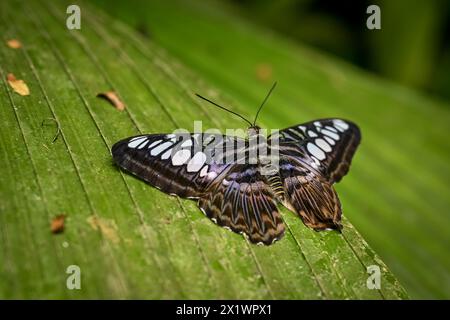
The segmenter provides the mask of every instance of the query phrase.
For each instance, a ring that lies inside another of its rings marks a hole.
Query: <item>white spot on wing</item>
[[[339,131],[343,132],[349,128],[349,125],[345,122],[339,119],[335,119],[337,120],[333,120],[334,125]]]
[[[324,139],[331,145],[335,145],[335,141],[332,139],[326,136],[323,136]]]
[[[335,130],[337,129],[331,126],[327,126],[324,128],[333,132],[337,132],[336,133],[339,131]]]
[[[214,171],[212,171],[208,173],[208,179],[212,180],[216,178],[217,177],[217,173]]]
[[[169,158],[171,154],[173,149],[171,147],[170,149],[166,151],[166,152],[162,154],[161,159],[164,160],[168,159]]]
[[[192,135],[192,139],[194,139],[197,143],[198,141],[198,139],[200,135],[199,133],[196,133]]]
[[[181,145],[181,147],[188,147],[192,146],[193,142],[192,144],[192,139],[191,139],[184,141]]]
[[[145,138],[145,136],[138,136],[136,137],[135,137],[129,140],[131,141],[128,142],[136,141],[134,140]]]
[[[138,149],[142,149],[143,148],[147,145],[148,141],[147,139],[145,140],[144,141],[144,142],[140,144],[137,148]]]
[[[314,156],[310,157],[312,158],[313,162],[311,162],[312,167],[316,169],[320,167],[320,161],[316,158]]]
[[[293,133],[298,136],[302,137],[303,135],[302,133],[292,128],[287,129],[292,133]]]
[[[196,172],[200,170],[206,161],[206,155],[202,152],[197,152],[188,163],[187,166],[187,171],[190,172]]]
[[[204,137],[203,146],[206,146],[212,142],[215,138],[216,137],[212,134],[210,135],[205,135]]]
[[[150,154],[153,156],[155,156],[159,154],[167,148],[171,146],[174,143],[170,142],[164,142],[156,147],[150,151]]]
[[[323,160],[326,158],[325,153],[314,144],[310,142],[307,145],[307,149],[310,154],[315,157],[319,160]]]
[[[326,152],[328,152],[332,151],[332,149],[330,145],[324,140],[319,138],[315,140],[316,145],[320,147],[320,148]]]
[[[318,136],[314,131],[310,130],[308,132],[309,137],[318,137]]]
[[[128,142],[128,147],[131,148],[135,148],[139,145],[145,140],[147,140],[147,138],[145,137],[141,137],[139,138],[134,140],[130,140],[129,144]]]
[[[158,140],[156,141],[155,141],[148,146],[148,148],[151,148],[160,143],[162,140]]]
[[[184,149],[178,151],[173,155],[172,160],[172,165],[177,166],[183,165],[185,163],[189,160],[191,154],[190,150]]]
[[[325,129],[324,129],[320,132],[323,134],[337,141],[338,139],[339,141],[339,135],[335,133]]]
[[[201,176],[199,177],[205,177],[203,176],[207,175],[208,171],[208,165],[204,166],[201,170],[199,175]]]

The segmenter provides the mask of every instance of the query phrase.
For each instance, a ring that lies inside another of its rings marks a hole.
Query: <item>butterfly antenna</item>
[[[268,99],[275,87],[276,87],[277,83],[278,82],[274,82],[274,83],[266,96],[259,108],[256,114],[253,124],[254,127],[256,123],[256,121],[261,110],[264,105]]]
[[[252,126],[252,123],[248,120],[239,114],[220,105],[204,97],[199,94],[196,93],[196,96],[212,104],[221,109],[231,113],[239,117],[245,121],[251,126]]]

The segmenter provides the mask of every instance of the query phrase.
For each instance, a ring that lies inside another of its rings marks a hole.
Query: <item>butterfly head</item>
[[[258,135],[261,129],[260,127],[256,125],[253,125],[249,127],[247,133],[248,131],[248,136],[250,137]]]

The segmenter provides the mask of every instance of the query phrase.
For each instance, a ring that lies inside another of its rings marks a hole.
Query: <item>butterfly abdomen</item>
[[[267,177],[267,181],[274,194],[276,198],[279,202],[284,202],[285,198],[285,194],[281,179],[278,173],[275,175]]]

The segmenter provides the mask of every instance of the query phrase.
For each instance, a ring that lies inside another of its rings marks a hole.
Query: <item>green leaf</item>
[[[171,197],[118,170],[111,161],[110,148],[116,140],[141,132],[170,132],[177,128],[192,129],[193,120],[202,120],[204,128],[216,127],[221,129],[243,126],[235,118],[204,105],[193,96],[194,91],[200,91],[222,103],[229,102],[226,81],[209,84],[198,74],[206,74],[201,67],[188,68],[166,53],[162,45],[138,37],[132,30],[85,3],[81,4],[82,30],[68,30],[65,25],[67,3],[2,1],[1,8],[2,43],[13,38],[21,40],[22,48],[14,50],[4,45],[0,46],[1,105],[0,158],[3,167],[0,183],[0,276],[0,298],[213,298],[360,299],[407,298],[405,291],[380,259],[356,231],[348,220],[344,218],[344,232],[315,232],[305,227],[297,216],[286,210],[282,212],[288,228],[286,236],[272,247],[253,246],[238,235],[217,227],[201,214],[194,202]],[[312,93],[317,83],[336,81],[348,86],[346,77],[341,71],[324,61],[299,78],[300,83],[288,85],[290,74],[280,75],[284,87],[273,98],[272,105],[285,105],[286,109],[267,108],[261,122],[268,127],[290,124],[295,115],[303,115],[305,119],[329,111],[329,100],[333,94],[316,97],[313,104],[321,108],[314,112],[310,109],[292,110],[297,103],[304,104],[307,100],[297,99],[296,86]],[[369,214],[376,198],[370,195],[365,199],[360,196],[367,185],[364,163],[373,152],[369,137],[355,163],[355,168],[340,188],[346,213]],[[232,79],[241,91],[231,98],[246,115],[253,113],[253,106],[263,95],[264,85],[246,82],[248,69]],[[19,96],[7,85],[6,76],[10,71],[30,87],[30,96]],[[369,290],[366,284],[368,276],[366,267],[377,264],[382,270],[381,290]],[[110,90],[116,91],[127,107],[122,113],[95,95]],[[66,268],[75,264],[81,269],[81,290],[68,290]],[[57,235],[50,233],[50,221],[59,214],[66,214],[65,231]],[[296,48],[288,46],[287,54],[311,57]],[[198,49],[208,67],[211,56]],[[385,139],[379,148],[394,149]],[[234,62],[241,67],[245,66],[245,60]],[[357,76],[358,81],[373,81]],[[441,131],[436,130],[429,134],[440,135]],[[53,143],[58,127],[61,131]],[[193,59],[192,51],[185,60]],[[335,73],[330,77],[329,68]],[[307,64],[299,62],[299,68]]]
[[[450,118],[449,105],[434,101],[415,92],[377,78],[334,58],[297,44],[269,31],[244,22],[236,17],[233,9],[222,2],[204,3],[193,1],[158,1],[146,2],[131,0],[125,5],[119,2],[102,7],[132,25],[148,31],[154,42],[166,48],[211,83],[221,88],[232,105],[248,116],[252,115],[273,81],[278,79],[279,85],[261,115],[260,120],[267,128],[278,128],[320,117],[342,116],[356,121],[362,129],[363,140],[354,160],[350,173],[337,187],[343,201],[344,213],[383,258],[413,298],[450,298],[450,257],[448,251],[450,228],[450,186],[448,125]],[[391,31],[383,29],[379,31],[367,31],[373,36],[389,37]],[[361,28],[365,28],[365,13],[361,12]],[[387,52],[396,53],[386,47]]]

